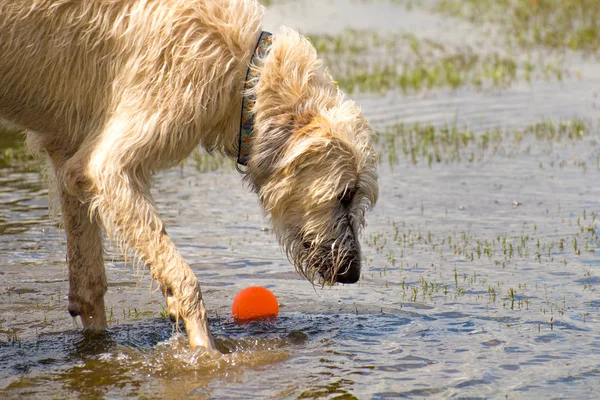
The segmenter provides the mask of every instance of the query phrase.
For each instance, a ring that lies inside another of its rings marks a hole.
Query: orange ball
[[[253,286],[241,290],[236,296],[232,305],[232,313],[235,320],[240,321],[250,321],[265,318],[274,317],[278,315],[279,309],[278,302],[274,294],[266,288],[258,286]]]

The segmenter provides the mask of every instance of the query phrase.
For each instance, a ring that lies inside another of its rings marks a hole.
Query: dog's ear
[[[257,192],[266,185],[285,180],[299,174],[308,167],[314,167],[324,161],[330,151],[334,147],[340,147],[340,157],[350,159],[351,155],[349,150],[342,151],[339,139],[332,135],[329,124],[322,117],[309,115],[300,112],[296,114],[286,114],[275,116],[254,127],[256,130],[248,166],[248,177]]]
[[[279,160],[285,151],[291,138],[295,123],[294,118],[291,114],[282,114],[263,121],[255,126],[256,131],[252,141],[252,150],[249,158],[248,167],[248,177],[256,190],[265,184],[265,182],[270,179]]]
[[[255,88],[256,98],[255,113],[265,118],[286,113],[297,114],[300,104],[313,103],[320,108],[326,108],[333,107],[338,103],[340,94],[330,75],[324,70],[322,61],[318,59],[315,48],[308,39],[290,28],[282,27],[280,31],[273,36],[273,43],[267,55],[258,67],[260,71],[260,78]]]

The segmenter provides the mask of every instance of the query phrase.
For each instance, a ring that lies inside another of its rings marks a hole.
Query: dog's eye
[[[349,207],[351,204],[355,193],[355,189],[348,189],[338,195],[338,200],[341,205],[345,207]]]

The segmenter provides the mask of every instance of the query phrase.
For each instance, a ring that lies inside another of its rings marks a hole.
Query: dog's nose
[[[351,284],[355,283],[359,280],[360,276],[360,262],[353,261],[348,268],[341,273],[336,274],[335,278],[336,282],[344,284]]]

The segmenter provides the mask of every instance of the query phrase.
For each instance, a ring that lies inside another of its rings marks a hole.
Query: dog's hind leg
[[[93,206],[100,216],[110,236],[123,241],[149,266],[152,278],[157,281],[165,297],[170,317],[176,319],[181,317],[185,324],[191,347],[202,346],[211,349],[215,348],[208,324],[208,320],[199,284],[193,272],[180,254],[167,234],[162,221],[154,204],[150,191],[150,176],[165,147],[154,138],[144,141],[145,137],[134,130],[127,130],[121,123],[113,121],[93,150],[86,173],[87,178],[91,181],[93,196]]]
[[[80,316],[84,329],[97,330],[105,329],[107,325],[105,310],[104,296],[107,290],[107,281],[105,273],[103,255],[104,250],[101,225],[90,214],[90,202],[82,201],[78,195],[67,190],[67,188],[77,190],[82,195],[80,186],[81,182],[77,182],[77,178],[71,174],[65,174],[63,169],[65,165],[60,158],[49,152],[51,160],[57,173],[57,189],[60,199],[62,214],[62,220],[67,238],[67,253],[69,288],[69,296],[68,311],[73,317]],[[64,181],[64,177],[70,177],[69,182]]]
[[[97,222],[92,220],[89,213],[89,204],[81,202],[78,198],[66,193],[63,189],[59,189],[61,193],[62,219],[67,233],[67,253],[69,272],[69,298],[68,311],[73,316],[80,316],[84,328],[92,330],[106,329],[107,325],[105,310],[104,296],[107,290],[107,281],[105,273],[103,257],[103,245],[101,228]]]

